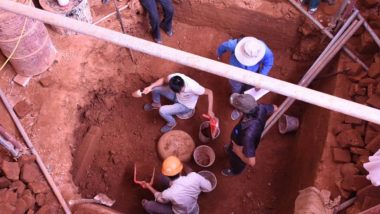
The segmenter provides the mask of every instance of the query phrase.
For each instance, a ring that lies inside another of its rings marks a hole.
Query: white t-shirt
[[[197,201],[199,194],[204,191],[211,191],[212,187],[210,182],[202,176],[194,172],[192,172],[185,176],[181,176],[172,182],[171,186],[162,192],[163,193],[156,192],[155,197],[158,201],[163,200],[168,202],[170,201],[172,205],[172,209],[175,214],[199,214],[199,207]]]
[[[205,92],[205,88],[198,83],[196,81],[185,75],[180,73],[175,73],[168,75],[168,77],[169,81],[172,77],[177,76],[181,77],[184,81],[184,86],[180,93],[176,93],[176,95],[177,101],[185,106],[190,109],[194,109],[196,105],[199,95],[203,95]]]

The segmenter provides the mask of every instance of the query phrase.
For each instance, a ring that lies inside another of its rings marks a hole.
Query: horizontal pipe
[[[121,46],[126,47],[154,56],[220,76],[264,89],[280,94],[325,108],[378,124],[380,124],[380,110],[337,97],[306,88],[293,84],[249,71],[190,53],[165,46],[117,32],[104,28],[41,10],[10,1],[6,0],[0,1],[0,8],[9,11],[35,19],[42,21],[46,23],[69,29],[80,33],[98,38]]]
[[[327,36],[331,39],[333,38],[333,34],[326,29],[328,28],[325,27],[315,18],[302,8],[303,7],[294,0],[287,0],[295,7],[310,20]],[[343,49],[348,56],[362,66],[366,71],[368,70],[368,66],[367,66],[350,50],[346,47],[343,47]]]

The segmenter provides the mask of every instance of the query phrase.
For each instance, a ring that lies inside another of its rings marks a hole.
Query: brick
[[[370,8],[374,7],[378,4],[378,0],[362,0],[361,2],[363,3],[365,7]]]
[[[380,125],[370,122],[367,124],[374,130],[378,132],[380,132]]]
[[[367,103],[368,97],[366,96],[362,96],[356,95],[353,97],[353,101],[355,102],[363,105],[367,105]]]
[[[377,136],[373,139],[366,145],[366,149],[367,149],[373,153],[375,153],[379,148],[380,150],[380,135]]]
[[[380,83],[378,83],[375,88],[375,91],[374,92],[378,94],[380,94]]]
[[[364,137],[365,135],[366,125],[364,124],[360,125],[356,125],[354,126],[354,130],[362,136],[360,137]]]
[[[42,86],[44,87],[48,87],[54,84],[55,82],[53,78],[49,76],[47,77],[41,78],[39,81]]]
[[[380,198],[380,185],[379,187],[371,186],[373,185],[369,185],[363,188],[358,191],[357,192],[357,197],[359,201],[364,201],[364,198],[367,197]]]
[[[0,209],[2,213],[13,213],[16,209],[16,208],[8,203],[1,203],[0,205]]]
[[[36,197],[36,202],[38,206],[42,207],[45,203],[45,194],[41,193],[39,194],[37,194]]]
[[[367,76],[367,72],[360,72],[359,74],[352,76],[348,76],[348,77],[351,81],[356,82],[360,81],[362,79]]]
[[[364,141],[366,145],[373,139],[378,135],[378,132],[374,131],[372,128],[368,127],[367,126],[365,137],[365,141]]]
[[[350,124],[361,125],[363,121],[362,120],[362,119],[357,118],[347,115],[346,115],[344,119],[344,123]]]
[[[17,198],[17,193],[16,193],[11,190],[7,189],[2,189],[4,190],[0,191],[0,204],[3,203],[7,203],[13,206],[17,205],[16,204]]]
[[[24,191],[26,187],[24,183],[21,181],[19,180],[14,182],[10,185],[9,189],[16,191],[16,193],[19,195],[17,196],[21,196],[21,195]]]
[[[369,97],[373,96],[374,92],[374,84],[371,84],[367,86],[367,94],[365,94]]]
[[[28,102],[24,100],[25,101],[22,101],[16,104],[13,109],[14,109],[15,112],[19,118],[23,118],[24,117],[33,111],[33,109],[32,105]]]
[[[346,71],[347,75],[353,76],[354,75],[358,75],[362,70],[361,65],[357,63],[350,61],[346,61],[344,65],[343,70]]]
[[[20,75],[17,74],[13,79],[13,81],[22,86],[25,87],[28,85],[32,77],[28,77]]]
[[[361,155],[363,156],[359,156],[359,158],[355,161],[356,165],[355,166],[359,169],[360,173],[364,174],[368,174],[367,170],[363,167],[363,164],[369,161],[369,156],[365,155]]]
[[[8,178],[4,177],[0,177],[0,187],[1,189],[6,188],[8,188],[10,186],[11,182]]]
[[[344,177],[350,175],[354,175],[359,173],[359,171],[353,163],[345,163],[344,165],[343,163],[340,169],[340,170],[342,177]]]
[[[370,152],[367,150],[362,148],[354,147],[350,147],[350,152],[353,154],[360,155],[358,156],[365,155],[370,155]]]
[[[38,167],[35,163],[31,163],[29,164],[25,164],[22,169],[21,176],[21,180],[22,180],[27,183],[30,183],[41,179],[42,177],[42,176]]]
[[[347,163],[351,161],[351,159],[350,152],[348,150],[344,150],[339,148],[333,148],[333,158],[335,162],[342,163]]]
[[[380,75],[380,62],[378,63],[374,62],[376,63],[372,63],[369,68],[368,72],[368,76],[372,78],[376,78],[377,77]]]
[[[36,157],[34,155],[30,155],[26,154],[27,155],[22,155],[20,159],[19,158],[18,162],[20,166],[21,167],[25,165],[26,164],[30,163],[34,163],[36,161]]]
[[[344,177],[343,178],[341,182],[341,188],[347,191],[353,191],[354,189],[353,185],[354,185],[353,179],[353,175],[347,175]]]
[[[22,199],[18,199],[16,203],[16,209],[13,214],[24,214],[28,209],[26,202]]]
[[[33,193],[37,194],[38,193],[47,193],[45,192],[49,191],[49,187],[46,182],[36,181],[37,182],[33,182],[29,183],[28,187],[33,191]]]
[[[367,89],[363,87],[362,87],[357,90],[355,92],[356,95],[363,96],[367,95]]]
[[[340,123],[338,124],[334,127],[332,131],[333,131],[334,135],[336,135],[345,130],[349,130],[353,128],[352,127],[351,124]]]
[[[346,148],[351,146],[362,147],[364,146],[364,143],[361,136],[360,135],[356,130],[352,129],[350,130],[346,130],[339,133],[336,138],[337,141],[341,147]]]
[[[369,97],[369,99],[367,101],[368,104],[376,108],[380,109],[380,95],[378,94],[374,94],[373,96]]]
[[[26,202],[28,208],[32,208],[34,206],[36,201],[31,191],[30,190],[26,190],[23,194],[21,198]]]
[[[37,214],[46,214],[57,213],[58,209],[56,206],[50,205],[45,205],[41,207],[36,213]]]
[[[371,182],[365,178],[367,177],[363,175],[353,175],[352,178],[352,186],[354,191],[357,191],[369,185],[371,185]]]
[[[370,84],[376,84],[377,82],[375,79],[371,78],[367,78],[369,77],[365,78],[364,78],[359,81],[359,83],[358,83],[360,87],[365,87],[369,85]]]
[[[19,178],[20,170],[19,166],[17,162],[13,162],[3,161],[1,168],[7,178],[11,180],[18,180]]]
[[[376,198],[367,196],[363,198],[365,199],[364,200],[361,210],[366,210],[379,204],[380,204],[380,198]]]

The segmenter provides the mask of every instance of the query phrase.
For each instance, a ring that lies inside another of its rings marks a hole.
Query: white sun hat
[[[252,66],[256,64],[264,57],[266,48],[265,44],[261,41],[253,37],[245,37],[239,41],[235,48],[235,55],[238,61],[242,64],[246,66]]]

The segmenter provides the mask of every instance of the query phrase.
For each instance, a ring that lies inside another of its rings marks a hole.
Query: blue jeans
[[[253,86],[243,83],[233,80],[229,80],[229,81],[231,88],[232,93],[237,93],[241,94],[245,91],[250,89],[254,87]]]
[[[245,168],[246,164],[234,153],[232,149],[233,145],[231,142],[227,150],[227,151],[230,161],[230,168],[232,172],[236,175],[240,174]]]
[[[320,0],[304,0],[302,1],[306,4],[309,4],[309,9],[314,9],[318,8],[319,4],[320,4]]]
[[[172,21],[174,13],[174,8],[172,4],[172,0],[159,0],[164,12],[164,18],[161,22],[161,25],[160,22],[160,17],[158,12],[156,0],[141,0],[142,5],[146,10],[149,14],[150,23],[152,30],[152,34],[155,40],[156,39],[161,39],[160,32],[160,25],[163,29],[163,30],[167,32],[172,30]]]
[[[152,93],[153,104],[160,104],[161,102],[161,96],[163,96],[175,103],[171,105],[165,105],[160,107],[159,112],[162,118],[167,121],[167,125],[172,126],[174,126],[176,123],[174,118],[173,115],[182,114],[188,113],[189,112],[193,110],[189,108],[180,103],[177,102],[175,92],[171,90],[168,86],[161,86],[153,88]]]

